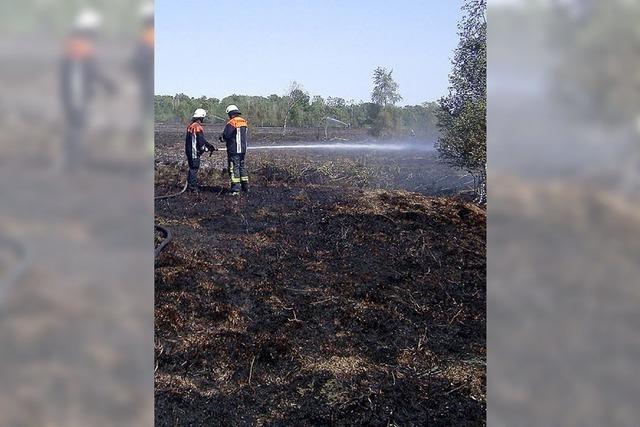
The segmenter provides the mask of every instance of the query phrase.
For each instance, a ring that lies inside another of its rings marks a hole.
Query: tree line
[[[283,127],[283,132],[288,127],[343,127],[368,128],[374,136],[390,137],[410,135],[413,131],[417,137],[434,139],[437,135],[436,103],[426,102],[420,105],[398,107],[390,104],[384,105],[376,102],[348,101],[339,97],[310,96],[299,83],[293,82],[285,94],[281,95],[274,94],[267,96],[232,95],[221,99],[206,97],[193,98],[184,94],[155,96],[155,116],[156,122],[168,123],[187,122],[196,108],[203,108],[208,111],[209,121],[226,120],[225,107],[230,104],[237,105],[253,126],[266,127]]]

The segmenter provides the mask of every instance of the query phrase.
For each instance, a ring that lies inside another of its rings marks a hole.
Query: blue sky
[[[452,54],[458,40],[456,25],[461,15],[461,0],[408,0],[397,2],[386,0],[359,1],[355,0],[242,0],[230,1],[208,0],[156,0],[156,39],[155,90],[157,94],[175,94],[181,92],[191,96],[223,97],[232,94],[257,95],[283,94],[291,81],[296,79],[311,95],[336,96],[357,101],[370,99],[372,70],[378,66],[392,68],[402,96],[402,105],[433,101],[446,94]]]

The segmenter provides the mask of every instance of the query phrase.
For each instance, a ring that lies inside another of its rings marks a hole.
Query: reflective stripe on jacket
[[[248,129],[248,124],[246,120],[240,116],[235,116],[228,121],[223,132],[222,137],[226,144],[227,152],[231,154],[236,154],[245,153],[247,149],[248,135],[247,131]]]
[[[195,160],[199,158],[201,153],[204,151],[203,148],[208,142],[204,136],[204,129],[202,125],[198,122],[194,121],[187,127],[185,139],[185,149],[188,160]]]

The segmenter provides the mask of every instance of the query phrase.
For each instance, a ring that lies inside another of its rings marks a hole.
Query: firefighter
[[[223,140],[226,144],[229,174],[230,178],[230,194],[234,196],[238,195],[240,191],[248,192],[248,175],[245,168],[245,154],[247,149],[248,135],[248,125],[246,120],[242,117],[238,107],[235,105],[229,105],[226,109],[229,119],[220,138],[221,143]]]
[[[210,152],[218,150],[214,146],[207,141],[204,135],[203,121],[206,116],[206,111],[201,108],[197,108],[194,113],[190,123],[187,127],[185,141],[185,151],[187,158],[189,168],[187,178],[187,190],[192,191],[197,190],[198,186],[197,175],[200,164],[200,156],[205,152]]]
[[[61,94],[66,124],[67,135],[65,140],[63,161],[66,167],[73,167],[81,157],[80,152],[84,145],[84,139],[91,103],[97,85],[101,85],[112,96],[115,92],[115,85],[102,73],[97,64],[95,53],[95,43],[101,23],[101,17],[98,13],[91,10],[85,10],[78,14],[71,33],[66,42],[61,67]]]

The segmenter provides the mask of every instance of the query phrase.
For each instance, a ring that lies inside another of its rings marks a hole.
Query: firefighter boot
[[[187,190],[190,191],[196,191],[198,187],[198,183],[197,176],[198,169],[190,168],[189,169],[187,179]]]

